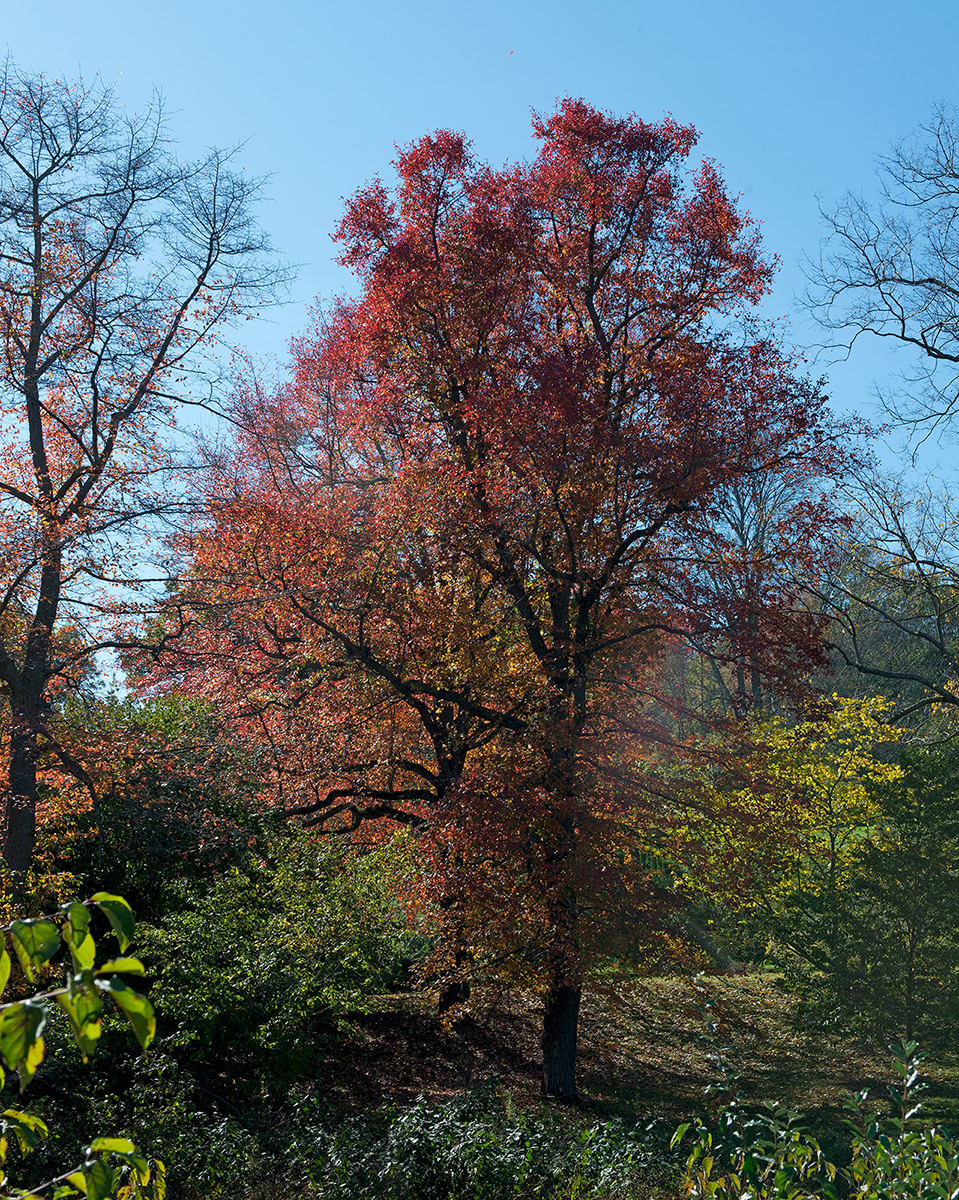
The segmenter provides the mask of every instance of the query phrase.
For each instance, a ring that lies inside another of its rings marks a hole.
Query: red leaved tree
[[[190,544],[191,572],[179,596],[181,670],[281,748],[282,769],[306,783],[288,808],[323,823],[387,816],[423,827],[433,885],[461,934],[497,938],[532,970],[544,990],[544,1092],[573,1097],[581,988],[615,903],[634,907],[636,938],[668,936],[669,869],[697,794],[682,784],[680,764],[699,749],[679,738],[674,692],[661,670],[678,653],[710,656],[732,681],[743,662],[762,687],[796,698],[821,656],[816,625],[791,581],[799,560],[825,553],[831,519],[825,493],[845,453],[818,390],[800,377],[773,338],[757,333],[748,316],[773,271],[709,162],[691,175],[684,168],[696,138],[691,128],[612,117],[569,99],[533,127],[542,147],[530,164],[495,171],[475,160],[462,136],[438,132],[399,154],[395,194],[376,182],[351,200],[339,234],[363,288],[358,301],[341,303],[295,346],[296,376],[274,396],[248,386],[236,399],[241,452],[211,460],[209,516]],[[732,488],[779,476],[795,487],[788,536],[746,546],[724,516]],[[308,749],[289,753],[305,729],[312,730]]]

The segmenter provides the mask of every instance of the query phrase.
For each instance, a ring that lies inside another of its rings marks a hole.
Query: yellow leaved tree
[[[683,887],[694,900],[721,907],[735,897],[735,918],[750,938],[768,940],[815,971],[831,970],[841,932],[843,907],[848,900],[860,854],[881,823],[880,787],[901,777],[897,749],[902,732],[886,722],[891,705],[881,698],[854,700],[833,696],[825,710],[793,725],[775,716],[742,721],[728,744],[734,748],[718,771],[714,767],[705,787],[714,821],[690,823],[689,836],[695,851]]]

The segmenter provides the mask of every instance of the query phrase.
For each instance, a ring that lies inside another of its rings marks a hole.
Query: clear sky
[[[26,70],[115,81],[120,99],[135,111],[156,87],[163,91],[184,153],[246,141],[241,160],[249,171],[272,175],[262,221],[286,256],[302,264],[292,303],[249,335],[253,350],[283,356],[288,338],[303,326],[308,302],[351,286],[335,262],[330,234],[346,197],[373,174],[387,172],[395,147],[439,126],[466,130],[480,154],[497,164],[530,154],[529,110],[549,109],[562,94],[582,96],[595,105],[655,120],[668,113],[701,129],[700,149],[720,162],[729,185],[763,227],[767,247],[784,262],[769,312],[792,315],[791,339],[802,345],[815,341],[816,330],[793,309],[801,285],[800,256],[816,251],[821,235],[816,196],[833,203],[848,188],[871,190],[876,156],[928,115],[936,100],[959,100],[959,4],[954,0],[676,0],[472,0],[354,0],[353,4],[316,0],[175,0],[146,4],[139,0],[46,0],[39,6],[0,3],[0,41]],[[896,362],[886,351],[862,349],[851,363],[828,370],[837,407],[868,409],[871,378],[881,379]]]

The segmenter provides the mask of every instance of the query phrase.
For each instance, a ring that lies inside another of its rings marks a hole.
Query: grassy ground
[[[733,1048],[727,1056],[741,1074],[743,1091],[751,1101],[776,1100],[828,1121],[839,1114],[843,1092],[865,1088],[880,1098],[891,1079],[886,1048],[815,1033],[796,1033],[792,1019],[794,1001],[773,976],[757,973],[739,976],[646,979],[623,986],[594,989],[583,998],[578,1078],[586,1112],[634,1119],[656,1115],[678,1119],[701,1107],[705,1086],[718,1078],[714,1046],[704,1039],[703,999],[712,998],[711,1018],[719,1025],[718,1042]],[[539,1032],[543,1006],[534,996],[480,989],[467,1010],[452,1025],[440,1023],[426,994],[377,997],[370,1012],[352,1017],[353,1033],[329,1049],[324,1072],[325,1097],[337,1108],[351,1111],[388,1100],[403,1105],[422,1093],[438,1100],[493,1079],[522,1102],[536,1102],[539,1090]],[[952,1057],[928,1062],[926,1108],[930,1116],[959,1128],[959,1063]]]

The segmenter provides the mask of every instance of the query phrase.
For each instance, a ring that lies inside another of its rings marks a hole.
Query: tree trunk
[[[450,922],[451,929],[447,939],[453,946],[454,977],[446,982],[440,992],[437,1007],[437,1015],[442,1016],[456,1005],[467,1001],[471,995],[471,987],[468,976],[473,963],[473,956],[466,948],[466,940],[463,917],[464,895],[458,892],[442,897],[439,907],[443,913],[449,914],[446,919]],[[461,867],[461,863],[457,862],[456,866]]]
[[[437,1015],[441,1016],[458,1004],[467,1002],[471,995],[471,986],[468,980],[458,979],[446,983],[440,992],[437,1004]]]
[[[542,1093],[565,1102],[574,1101],[577,1097],[575,1077],[578,1030],[578,1020],[582,988],[565,985],[553,985],[546,995],[542,1042],[543,1064]]]
[[[15,872],[24,872],[30,867],[34,849],[38,791],[37,784],[37,752],[35,723],[23,714],[15,714],[11,723],[9,772],[9,791],[6,803],[3,856],[8,867]]]

